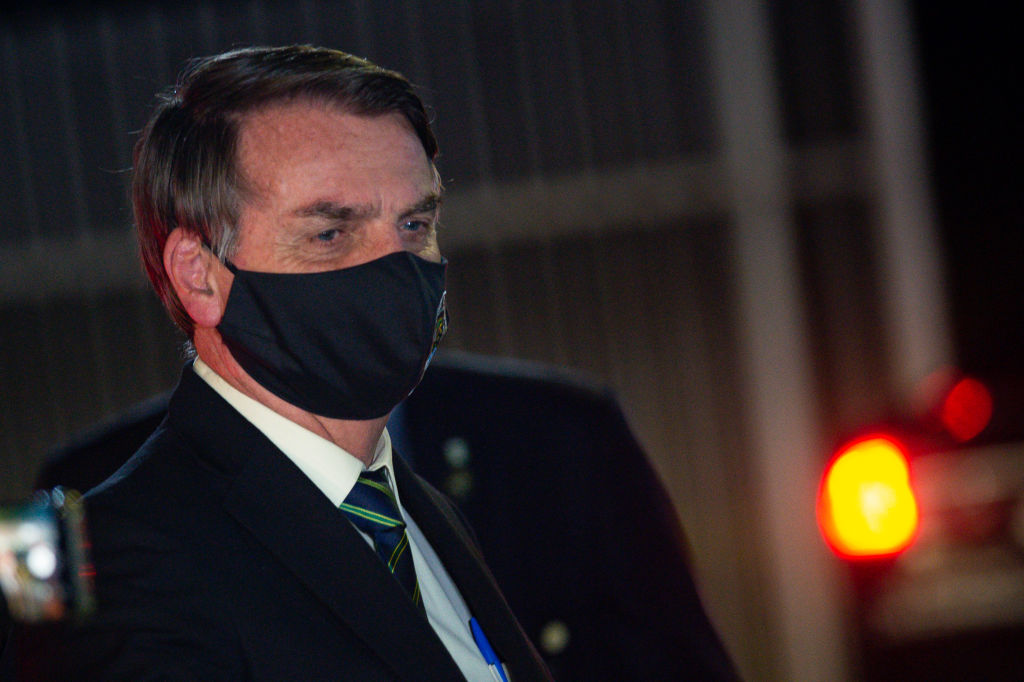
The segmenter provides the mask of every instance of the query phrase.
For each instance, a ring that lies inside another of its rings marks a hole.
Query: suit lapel
[[[514,678],[521,680],[549,680],[550,676],[545,665],[515,618],[462,521],[446,499],[416,476],[400,456],[395,453],[394,464],[403,506],[409,511],[439,557],[493,646],[509,668]]]
[[[460,680],[460,671],[422,613],[415,607],[366,542],[304,474],[261,433],[233,409],[187,366],[169,406],[169,418],[211,468],[231,481],[223,506],[239,523],[320,600],[328,606],[338,619],[394,670],[399,678],[410,680]]]
[[[213,470],[233,480],[223,502],[225,509],[354,633],[402,678],[417,681],[462,679],[461,672],[422,613],[418,611],[366,542],[296,466],[187,366],[169,405],[169,418]],[[396,454],[394,462],[402,500],[444,564],[501,657],[518,680],[550,680],[546,668],[515,619],[457,514],[444,497],[425,485]]]
[[[416,609],[365,541],[289,460],[275,451],[276,456],[254,455],[241,471],[224,503],[227,510],[313,593],[330,607],[343,622],[402,677],[409,680],[459,678],[459,670],[423,615]]]

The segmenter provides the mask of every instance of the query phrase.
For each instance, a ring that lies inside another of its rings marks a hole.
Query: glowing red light
[[[981,382],[971,378],[967,377],[961,379],[949,390],[941,406],[940,417],[944,427],[958,442],[965,442],[980,434],[988,424],[992,416],[993,404],[990,392]]]

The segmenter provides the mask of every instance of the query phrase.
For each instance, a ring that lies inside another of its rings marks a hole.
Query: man
[[[444,269],[436,234],[442,189],[433,162],[438,149],[422,105],[402,76],[338,51],[297,46],[245,49],[194,62],[157,108],[136,145],[133,200],[143,262],[154,288],[194,346],[196,359],[185,367],[163,423],[128,463],[85,498],[96,578],[97,613],[69,634],[54,656],[70,679],[227,679],[436,680],[549,679],[548,671],[499,592],[466,525],[451,504],[393,455],[385,424],[391,411],[416,385],[445,328]]]

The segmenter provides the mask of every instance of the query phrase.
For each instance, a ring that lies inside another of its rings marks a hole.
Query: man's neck
[[[237,362],[224,345],[216,329],[198,329],[193,340],[198,357],[212,370],[234,388],[302,427],[332,442],[359,459],[368,467],[373,461],[377,445],[385,427],[389,415],[367,420],[355,420],[333,419],[313,414],[285,401],[269,391],[253,379]]]

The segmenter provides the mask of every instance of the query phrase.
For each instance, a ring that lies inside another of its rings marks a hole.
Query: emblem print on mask
[[[235,360],[262,386],[284,400],[314,414],[330,418],[367,419],[384,416],[414,390],[449,325],[445,303],[445,261],[435,263],[406,252],[397,252],[358,266],[319,273],[288,274],[245,271],[226,263],[235,276],[218,330]]]

